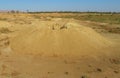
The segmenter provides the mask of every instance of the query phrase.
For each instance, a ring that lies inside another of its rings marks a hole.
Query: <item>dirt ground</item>
[[[94,29],[92,25],[88,26],[88,23],[86,23],[78,20],[65,18],[54,18],[43,15],[44,16],[34,16],[30,14],[6,14],[1,13],[0,16],[0,78],[120,78],[120,34],[118,33],[113,33],[102,31],[103,29],[100,28],[94,24]]]

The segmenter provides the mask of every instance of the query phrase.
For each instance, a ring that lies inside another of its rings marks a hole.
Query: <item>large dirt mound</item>
[[[64,55],[68,54],[71,55],[75,54],[76,55],[85,54],[98,53],[100,49],[110,46],[110,41],[106,39],[92,29],[84,26],[78,25],[80,24],[73,22],[58,21],[60,20],[56,21],[40,21],[33,23],[35,25],[28,26],[23,28],[19,34],[14,38],[11,41],[11,46],[13,51],[17,53],[31,53],[36,54],[38,53],[43,54],[47,55],[45,54],[52,55],[50,54],[59,55]]]

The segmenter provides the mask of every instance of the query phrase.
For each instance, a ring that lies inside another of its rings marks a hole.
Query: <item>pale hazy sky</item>
[[[117,11],[117,12],[119,11],[120,13],[120,0],[0,0],[0,10],[13,10],[11,9],[16,10],[27,10],[27,9],[31,11]]]

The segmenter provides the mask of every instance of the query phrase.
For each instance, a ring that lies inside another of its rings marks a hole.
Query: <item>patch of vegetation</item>
[[[43,20],[47,20],[46,17],[57,18],[61,18],[74,19],[79,20],[84,22],[85,25],[85,22],[87,26],[87,23],[90,27],[90,24],[92,28],[92,26],[97,27],[92,29],[98,29],[95,31],[100,30],[105,30],[102,32],[117,33],[119,34],[120,32],[120,26],[119,28],[120,22],[120,15],[119,11],[118,13],[112,12],[114,13],[108,12],[36,12],[38,13],[34,12],[32,13],[30,13],[34,18]],[[59,29],[63,29],[65,28],[64,26]],[[52,29],[55,30],[54,26]]]
[[[0,18],[0,21],[6,21],[8,19],[6,18]]]
[[[120,64],[120,59],[118,58],[110,58],[109,61],[113,64]]]
[[[10,33],[11,31],[7,28],[3,28],[5,27],[1,28],[0,29],[0,33]]]
[[[85,20],[90,21],[99,22],[113,24],[120,24],[120,15],[118,14],[113,15],[109,14],[108,15],[104,14],[102,15],[87,15],[77,18],[79,17],[74,17],[77,19]]]
[[[116,24],[120,24],[120,13],[118,12],[119,13],[113,12],[77,12],[63,11],[58,12],[60,11],[56,12],[28,12],[31,14],[36,14],[32,16],[35,16],[33,17],[40,19],[40,15],[45,14],[49,16],[49,17],[58,18],[73,18],[78,20],[89,21],[98,22],[103,23]]]
[[[118,28],[106,28],[107,31],[111,33],[120,33],[120,28],[116,27]]]
[[[33,15],[33,17],[37,19],[41,19],[41,17],[37,15]]]
[[[73,18],[78,20],[87,21],[98,22],[103,23],[116,24],[120,24],[120,14],[112,14],[114,15],[108,14],[82,14],[84,15],[80,14],[76,14],[72,15],[68,15],[60,17],[62,18]]]

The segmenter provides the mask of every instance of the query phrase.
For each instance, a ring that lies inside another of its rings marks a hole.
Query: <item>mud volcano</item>
[[[81,25],[75,22],[68,22],[60,21],[62,22],[48,21],[42,21],[38,24],[33,26],[26,27],[21,31],[18,33],[16,37],[12,39],[11,44],[12,50],[17,53],[29,53],[36,54],[53,55],[53,54],[60,55],[73,55],[89,54],[98,53],[100,48],[101,49],[110,46],[111,42],[96,32],[92,29]]]

